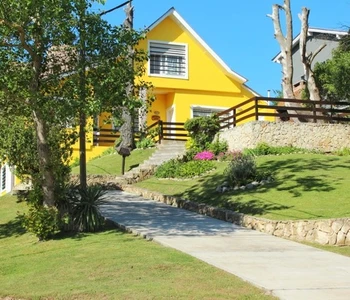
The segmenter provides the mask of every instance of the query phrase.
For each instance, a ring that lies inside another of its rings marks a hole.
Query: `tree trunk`
[[[83,7],[81,7],[81,12],[79,23],[80,50],[79,56],[80,60],[79,82],[80,87],[80,101],[79,124],[79,153],[80,181],[80,186],[84,191],[87,187],[87,182],[86,159],[86,115],[85,111],[86,103],[86,69],[85,36],[85,16],[86,8],[83,3]]]
[[[302,14],[299,14],[299,18],[301,22],[300,44],[299,45],[301,60],[303,64],[304,72],[304,76],[310,96],[310,100],[314,100],[317,101],[321,100],[319,90],[316,84],[313,71],[311,66],[313,61],[316,56],[327,44],[322,45],[313,53],[308,54],[306,51],[307,38],[309,25],[308,22],[310,10],[303,6],[302,10]]]
[[[267,15],[272,19],[274,27],[274,35],[280,46],[282,60],[280,62],[282,66],[282,79],[283,97],[286,98],[294,99],[295,97],[293,89],[293,69],[292,52],[293,30],[292,18],[291,13],[290,0],[284,0],[284,4],[283,6],[276,4],[273,5],[272,10],[272,15]],[[283,35],[281,27],[280,17],[279,10],[284,10],[286,17],[286,36]]]
[[[133,118],[131,113],[127,107],[122,107],[122,120],[123,124],[120,129],[121,135],[121,142],[120,147],[125,147],[131,150],[135,148],[134,134],[133,125]],[[130,30],[132,30],[133,26],[133,9],[131,1],[127,5],[125,10],[126,14],[126,18],[124,22],[124,26]],[[126,99],[132,99],[134,93],[134,89],[133,82],[130,81],[126,87]],[[129,57],[129,67],[133,67],[133,62],[132,58],[133,50],[131,46],[128,47]]]
[[[49,146],[47,140],[47,133],[46,122],[38,111],[33,111],[33,117],[35,124],[36,133],[37,141],[37,145],[39,160],[39,167],[42,178],[43,204],[47,207],[53,207],[55,204],[55,180],[52,168],[50,163],[51,161],[51,155]]]
[[[138,117],[139,123],[139,128],[138,128],[141,133],[143,133],[146,131],[147,125],[147,90],[144,88],[142,88],[139,93],[139,96],[142,102],[142,105],[139,110],[139,119]]]
[[[41,184],[43,195],[43,205],[46,207],[51,207],[55,206],[55,178],[53,170],[51,163],[51,152],[50,148],[48,144],[48,130],[45,119],[41,112],[37,109],[34,108],[32,113],[35,126],[36,136],[37,142],[37,146],[39,165],[40,177],[40,181],[33,184]],[[33,67],[35,74],[31,83],[30,88],[33,97],[38,96],[40,83],[39,85],[42,65],[42,58],[36,53],[33,51],[29,54],[31,54],[33,61]],[[37,44],[40,45],[39,41]]]

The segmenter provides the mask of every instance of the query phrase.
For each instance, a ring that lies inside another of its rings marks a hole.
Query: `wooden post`
[[[316,111],[316,107],[315,103],[312,103],[313,113],[314,119],[314,123],[317,123],[317,117],[316,119],[317,112]]]
[[[125,160],[126,156],[124,154],[122,157],[122,175],[124,175],[125,171]]]
[[[163,124],[162,120],[160,120],[158,121],[158,125],[159,129],[158,127],[159,133],[159,144],[161,144],[161,141],[163,137]]]
[[[237,123],[236,125],[236,107],[233,111],[233,127],[236,127]]]
[[[256,97],[255,96],[254,102],[255,100],[255,120],[259,120],[259,116],[258,105],[258,101]]]

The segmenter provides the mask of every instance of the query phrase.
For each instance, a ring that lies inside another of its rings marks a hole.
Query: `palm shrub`
[[[101,214],[100,208],[98,207],[104,203],[103,197],[107,192],[101,188],[103,187],[96,185],[92,185],[85,188],[77,187],[75,192],[70,194],[71,199],[72,211],[72,218],[74,226],[78,231],[87,232],[94,232],[98,230],[102,227],[104,223],[104,219]]]

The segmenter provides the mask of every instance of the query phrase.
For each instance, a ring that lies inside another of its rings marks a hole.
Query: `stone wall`
[[[185,209],[221,220],[239,225],[273,235],[298,241],[304,241],[317,243],[325,245],[350,246],[350,218],[346,218],[325,220],[313,220],[289,221],[269,220],[246,215],[232,211],[194,202],[171,196],[164,195],[160,193],[150,191],[133,186],[123,186],[123,190],[140,195],[143,197],[168,204],[180,208]]]
[[[253,121],[222,132],[220,132],[220,138],[228,141],[229,150],[242,150],[245,148],[255,148],[259,143],[264,142],[272,146],[292,146],[305,149],[314,150],[318,150],[324,152],[330,152],[346,148],[350,148],[350,124],[331,124],[309,123],[277,122],[257,121]]]

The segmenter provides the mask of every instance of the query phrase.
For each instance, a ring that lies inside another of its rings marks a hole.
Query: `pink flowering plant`
[[[194,156],[194,160],[213,160],[215,156],[211,151],[203,151],[198,153]]]

